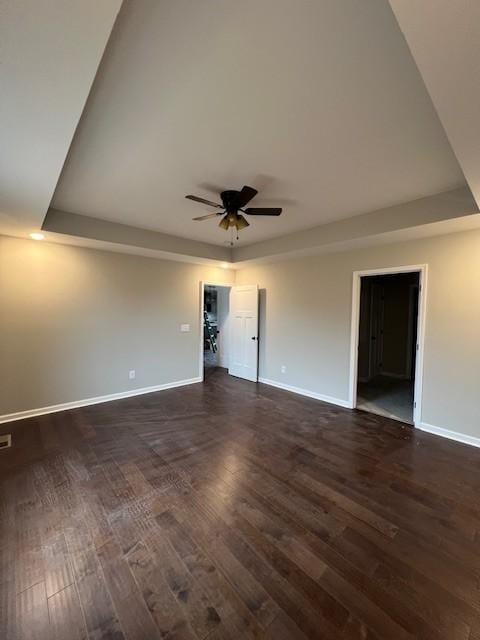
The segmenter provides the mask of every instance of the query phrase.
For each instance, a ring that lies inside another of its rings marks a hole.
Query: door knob
[[[255,340],[258,339],[254,336],[253,335],[251,339],[253,340]]]

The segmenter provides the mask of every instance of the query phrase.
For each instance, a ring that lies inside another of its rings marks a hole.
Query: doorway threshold
[[[408,424],[413,425],[413,403],[414,387],[412,381],[395,379],[384,376],[379,376],[368,382],[359,382],[358,388],[357,405],[357,409],[365,411],[396,420]]]

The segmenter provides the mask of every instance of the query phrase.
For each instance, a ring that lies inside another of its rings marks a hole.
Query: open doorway
[[[219,368],[228,369],[229,365],[229,301],[230,287],[205,284],[203,292],[203,356],[204,378]]]
[[[199,378],[203,380],[212,373],[227,370],[230,375],[254,382],[258,381],[258,304],[259,298],[258,285],[218,285],[214,283],[200,282],[200,325]]]
[[[414,424],[419,421],[421,386],[421,329],[423,320],[422,289],[422,269],[408,271],[360,273],[356,274],[356,303],[354,294],[354,316],[356,324],[357,342],[355,369],[353,406],[358,409],[385,416],[407,423]]]

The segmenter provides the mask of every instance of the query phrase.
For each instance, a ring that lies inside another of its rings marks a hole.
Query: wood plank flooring
[[[210,374],[206,383],[35,418],[0,427],[0,433],[13,432],[13,448],[0,452],[0,638],[7,640],[156,640],[247,639],[292,640],[310,638],[333,640],[478,640],[480,636],[480,450],[425,434],[383,417],[343,409],[230,377],[218,370]]]

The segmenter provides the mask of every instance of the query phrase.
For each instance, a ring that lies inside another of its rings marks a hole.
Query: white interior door
[[[230,351],[229,374],[256,382],[258,378],[258,286],[254,285],[232,286],[230,292],[230,321],[229,325],[230,337]]]

